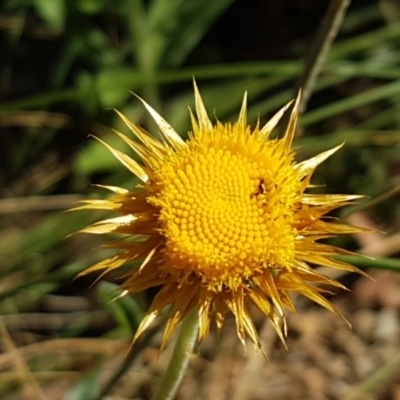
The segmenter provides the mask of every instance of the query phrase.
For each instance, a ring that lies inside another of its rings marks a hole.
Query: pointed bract
[[[308,160],[306,160],[298,164],[294,167],[299,173],[300,177],[304,177],[313,172],[318,165],[320,164],[340,149],[344,144],[342,144],[334,148],[324,152]]]
[[[245,130],[247,126],[247,92],[245,92],[239,116],[237,123],[241,128],[241,129]]]
[[[145,173],[145,168],[141,166],[135,161],[130,158],[123,153],[113,148],[99,138],[95,138],[110,150],[113,155],[125,166],[136,176],[144,182],[147,182],[148,178],[148,176],[146,172]]]
[[[275,128],[283,116],[292,103],[293,102],[289,102],[288,104],[283,107],[265,124],[259,132],[259,135],[268,138],[273,129]]]
[[[175,149],[181,149],[187,146],[183,140],[171,126],[150,106],[144,100],[137,96],[147,110],[150,114],[167,140],[170,145]]]
[[[211,121],[210,121],[208,116],[203,102],[197,87],[195,80],[193,80],[194,89],[195,97],[195,103],[199,126],[201,130],[208,129],[206,130],[211,131],[213,127]]]
[[[286,133],[284,137],[286,150],[290,149],[292,145],[296,130],[298,116],[301,97],[301,90],[300,90],[297,97],[290,116],[289,123]]]

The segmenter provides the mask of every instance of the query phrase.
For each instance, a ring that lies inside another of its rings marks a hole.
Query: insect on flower
[[[102,209],[117,212],[120,216],[95,223],[81,231],[93,234],[125,234],[125,238],[107,243],[104,247],[116,249],[118,253],[83,271],[82,275],[99,270],[112,271],[130,262],[140,262],[139,266],[130,270],[121,286],[126,293],[134,293],[153,287],[160,288],[135,335],[135,341],[167,305],[172,305],[161,345],[163,349],[175,326],[193,309],[198,307],[199,327],[199,341],[207,336],[213,320],[220,331],[228,311],[235,316],[238,338],[245,344],[246,334],[261,351],[261,344],[249,310],[251,303],[268,317],[283,342],[285,333],[284,308],[295,311],[290,293],[299,293],[339,315],[339,311],[324,297],[321,284],[343,288],[342,284],[317,272],[310,264],[363,273],[355,267],[332,257],[350,252],[318,241],[333,235],[359,232],[363,229],[325,220],[326,214],[361,197],[357,195],[308,194],[312,175],[317,166],[338,150],[341,146],[322,153],[308,160],[296,163],[292,146],[298,113],[299,97],[295,102],[285,134],[282,138],[271,138],[270,134],[290,105],[285,106],[263,126],[250,127],[247,122],[246,94],[236,123],[211,123],[197,87],[194,83],[197,119],[190,110],[192,129],[186,142],[153,108],[141,99],[144,106],[156,122],[164,138],[162,142],[118,112],[121,118],[136,137],[136,141],[116,132],[142,159],[143,166],[123,153],[102,142],[120,162],[142,181],[136,188],[126,189],[113,186],[105,186],[114,194],[106,200],[87,200],[78,209]]]

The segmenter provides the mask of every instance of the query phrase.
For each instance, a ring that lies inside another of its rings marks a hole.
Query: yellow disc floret
[[[293,167],[293,154],[280,145],[280,140],[270,141],[261,140],[257,131],[251,133],[236,124],[216,125],[212,131],[196,136],[184,150],[170,154],[155,173],[151,185],[158,188],[156,194],[148,200],[160,208],[161,231],[166,238],[165,255],[168,261],[165,266],[168,271],[186,277],[194,273],[213,290],[219,290],[223,287],[235,289],[259,271],[272,266],[278,269],[289,264],[294,257],[294,246],[296,231],[293,226],[293,215],[298,197],[300,183]]]

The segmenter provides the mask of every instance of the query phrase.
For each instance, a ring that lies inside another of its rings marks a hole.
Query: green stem
[[[160,325],[158,323],[156,326],[146,331],[136,344],[131,346],[129,352],[126,357],[122,363],[113,373],[110,379],[106,383],[97,396],[91,400],[100,400],[104,399],[126,373],[127,372],[138,355],[148,344],[154,335],[155,333],[159,332]]]
[[[394,258],[390,258],[380,257],[375,259],[373,258],[360,255],[347,255],[343,256],[335,256],[334,258],[338,260],[343,261],[356,266],[363,269],[368,268],[374,269],[378,269],[391,270],[399,272],[400,270],[400,260]]]
[[[391,361],[374,373],[362,383],[351,393],[344,400],[362,400],[368,398],[373,398],[369,396],[377,395],[381,392],[389,387],[398,377],[400,373],[400,353]]]
[[[173,398],[183,378],[185,372],[195,344],[197,340],[199,320],[198,313],[198,308],[196,307],[184,318],[178,338],[169,364],[165,375],[155,395],[154,400],[169,400]]]
[[[323,20],[317,36],[309,52],[302,75],[300,77],[297,83],[294,97],[296,97],[300,87],[303,91],[299,108],[299,114],[301,115],[305,110],[309,99],[315,86],[317,78],[321,72],[332,45],[333,42],[337,35],[347,9],[350,3],[350,0],[332,0]]]

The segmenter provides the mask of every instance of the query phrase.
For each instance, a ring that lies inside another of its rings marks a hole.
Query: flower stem
[[[384,390],[388,388],[398,377],[400,373],[400,354],[398,354],[393,360],[389,362],[373,374],[357,387],[356,386],[355,390],[346,397],[345,400],[360,400],[368,398],[373,398]]]
[[[169,364],[165,375],[155,395],[154,400],[172,400],[182,380],[195,344],[197,340],[199,320],[198,313],[198,308],[196,307],[184,318],[178,338]]]
[[[296,97],[300,88],[303,88],[303,91],[299,110],[300,115],[305,111],[307,103],[315,86],[316,80],[322,69],[328,55],[329,51],[342,23],[346,10],[350,4],[350,0],[332,0],[323,20],[317,36],[309,52],[303,72],[298,81],[294,96]]]

